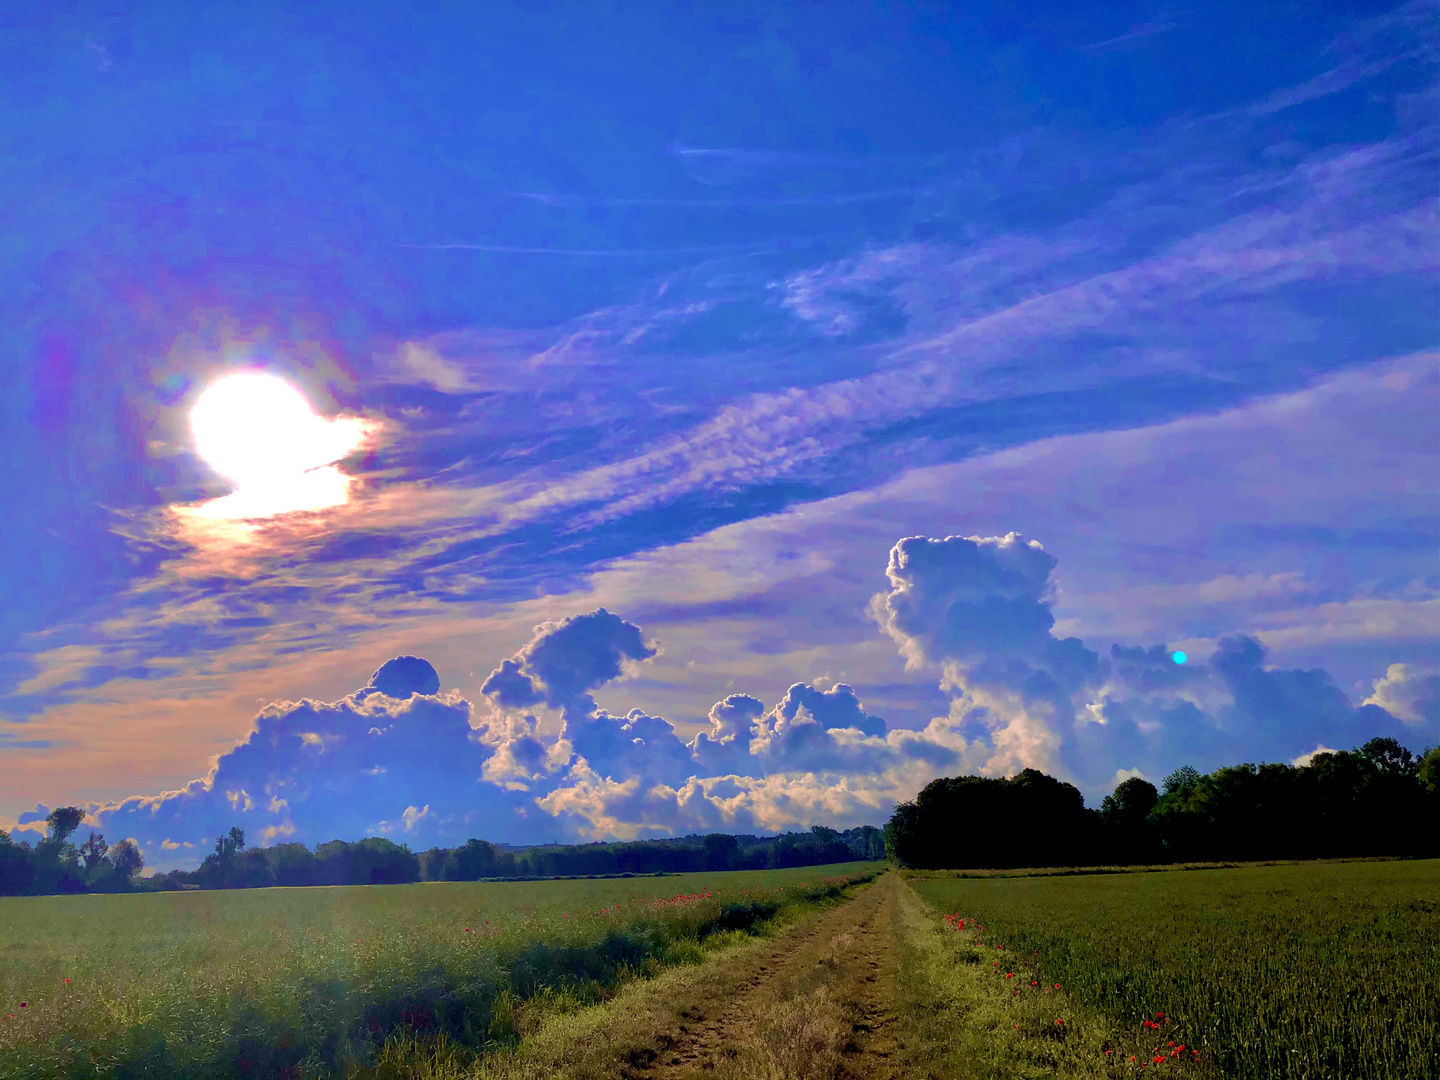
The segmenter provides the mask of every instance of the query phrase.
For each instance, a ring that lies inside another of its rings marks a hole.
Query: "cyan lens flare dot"
[[[1181,665],[1185,664],[1188,658],[1186,652],[1178,650],[1172,653],[1172,659],[1177,665]]]

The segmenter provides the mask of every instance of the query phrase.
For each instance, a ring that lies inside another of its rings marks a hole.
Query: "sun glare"
[[[257,518],[303,510],[318,510],[346,502],[351,480],[333,464],[359,446],[365,435],[365,422],[355,419],[328,420],[316,415],[303,395],[283,379],[263,372],[247,371],[225,376],[204,391],[189,415],[197,452],[217,471],[237,485],[236,492],[205,504],[197,511],[204,516],[218,518]]]

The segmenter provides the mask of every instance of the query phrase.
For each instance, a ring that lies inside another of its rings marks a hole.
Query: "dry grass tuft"
[[[754,1040],[741,1047],[721,1080],[831,1080],[839,1074],[842,1050],[849,1033],[849,1026],[842,1021],[837,1004],[827,987],[822,987],[780,1002],[760,1021]]]

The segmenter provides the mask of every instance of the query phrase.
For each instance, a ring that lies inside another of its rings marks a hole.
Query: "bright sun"
[[[189,415],[197,452],[218,472],[238,485],[234,493],[206,504],[204,516],[230,518],[268,517],[297,510],[313,510],[344,503],[351,480],[332,464],[360,446],[365,434],[365,422],[354,419],[328,420],[316,415],[303,395],[283,379],[263,372],[249,371],[228,375],[205,389]]]

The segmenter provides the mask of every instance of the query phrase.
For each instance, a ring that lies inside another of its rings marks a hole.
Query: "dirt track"
[[[679,1080],[702,1077],[722,1079],[771,1074],[853,1077],[874,1080],[924,1075],[908,1051],[893,1003],[896,995],[895,925],[898,878],[887,873],[854,898],[715,973],[715,977],[673,1001],[677,1021],[671,1030],[655,1032],[652,1047],[633,1050],[623,1075],[638,1080]]]

